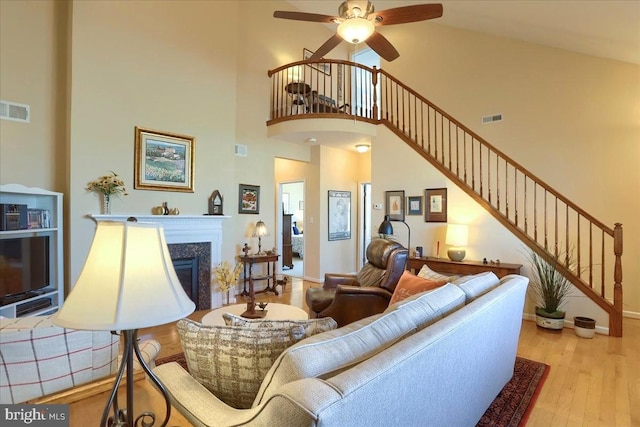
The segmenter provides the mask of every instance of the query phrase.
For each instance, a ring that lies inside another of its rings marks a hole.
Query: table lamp
[[[153,413],[145,412],[135,418],[133,403],[133,358],[134,352],[143,369],[164,397],[166,405],[166,418],[162,425],[166,425],[170,417],[171,407],[166,389],[144,361],[139,350],[137,334],[139,328],[155,326],[179,320],[195,311],[195,305],[186,294],[175,272],[168,250],[162,225],[154,223],[139,223],[130,217],[127,222],[99,221],[87,259],[75,285],[60,310],[53,318],[53,324],[70,329],[120,331],[124,338],[123,358],[101,421],[102,426],[121,426],[148,425],[148,420],[156,420]],[[126,408],[119,408],[116,394],[126,368]],[[113,408],[113,416],[109,417],[110,408]]]
[[[258,251],[257,255],[264,255],[264,252],[261,251],[261,237],[270,235],[269,234],[269,232],[265,224],[262,220],[259,220],[256,224],[254,229],[253,232],[252,237],[258,237]]]
[[[451,246],[448,250],[447,254],[452,261],[462,261],[466,254],[464,247],[468,245],[468,226],[461,224],[448,224],[447,229],[445,243]]]

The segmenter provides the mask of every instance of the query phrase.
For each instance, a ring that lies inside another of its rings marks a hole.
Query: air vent
[[[494,115],[486,116],[482,118],[482,124],[487,124],[495,122],[498,122],[503,120],[503,115],[501,114],[496,114]]]
[[[235,144],[235,155],[242,157],[247,157],[248,151],[248,149],[246,145],[239,144]]]
[[[23,104],[1,100],[0,103],[0,118],[7,120],[17,121],[26,123],[30,123],[30,106]]]

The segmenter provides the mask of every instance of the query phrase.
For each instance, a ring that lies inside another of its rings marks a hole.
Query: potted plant
[[[557,267],[565,262],[565,267],[571,270],[572,258],[570,254],[564,253],[559,253],[551,256],[550,261],[535,252],[531,250],[529,260],[532,271],[530,279],[530,287],[536,306],[535,310],[536,316],[536,322],[538,326],[549,329],[562,329],[564,325],[565,312],[561,309],[566,301],[571,292],[572,286],[569,280],[559,271]]]

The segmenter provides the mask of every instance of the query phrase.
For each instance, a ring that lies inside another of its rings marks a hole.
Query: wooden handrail
[[[566,254],[564,264],[558,268],[575,286],[609,314],[609,335],[622,337],[622,224],[616,223],[614,229],[601,222],[527,169],[430,101],[385,71],[342,60],[296,61],[267,72],[271,80],[271,115],[266,125],[303,118],[344,118],[384,125],[475,200],[533,251],[549,261],[558,254]]]

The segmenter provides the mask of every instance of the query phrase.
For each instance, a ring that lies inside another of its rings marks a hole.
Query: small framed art
[[[423,210],[422,206],[423,202],[423,196],[407,196],[407,215],[422,215]]]
[[[436,189],[425,189],[425,222],[447,222],[447,188],[438,188]]]
[[[238,214],[259,214],[260,198],[260,186],[243,184],[239,184],[239,197]]]
[[[405,195],[404,191],[386,191],[385,193],[386,199],[385,214],[388,215],[390,220],[395,221],[405,221],[405,210],[404,205]]]

